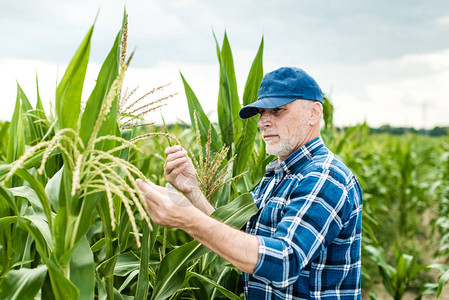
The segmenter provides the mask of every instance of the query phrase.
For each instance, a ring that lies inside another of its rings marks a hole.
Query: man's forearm
[[[190,193],[184,195],[193,205],[205,214],[209,216],[215,210],[214,208],[207,199],[198,187],[197,189],[193,189]]]
[[[258,260],[258,239],[254,236],[233,228],[210,217],[198,211],[192,220],[184,229],[186,232],[209,249],[214,252],[237,268],[246,273],[253,273]]]

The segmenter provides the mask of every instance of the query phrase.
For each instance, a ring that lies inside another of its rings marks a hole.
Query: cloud
[[[449,96],[449,49],[441,51],[422,54],[406,55],[397,59],[382,60],[350,66],[343,64],[325,64],[317,65],[311,64],[303,66],[319,83],[326,94],[330,95],[335,107],[334,122],[339,126],[355,125],[367,121],[369,125],[375,127],[383,125],[425,127],[448,126]],[[134,67],[133,62],[127,73],[124,85],[130,89],[139,86],[136,97],[158,86],[171,83],[159,96],[177,93],[176,97],[168,101],[166,106],[148,116],[148,120],[161,123],[161,113],[167,122],[189,122],[188,108],[179,71],[183,74],[186,80],[196,94],[205,111],[213,121],[217,121],[216,106],[218,94],[218,63],[203,64],[167,61],[160,61],[154,67],[148,68]],[[14,105],[15,97],[15,80],[19,82],[32,102],[35,103],[35,73],[39,76],[41,95],[45,106],[49,109],[49,102],[54,99],[55,84],[57,75],[62,76],[65,66],[31,60],[2,60],[0,64],[0,81],[4,87],[2,103],[8,103],[0,113],[0,118],[6,120],[10,119]],[[234,56],[239,96],[241,97],[248,72],[256,51],[248,51],[244,49],[234,51]],[[84,102],[93,88],[100,66],[96,63],[89,63],[83,96]],[[265,73],[280,66],[275,64],[265,64]]]
[[[127,71],[123,87],[123,93],[128,87],[128,92],[137,87],[136,94],[129,100],[134,100],[157,87],[168,84],[170,85],[152,96],[147,100],[156,100],[170,94],[178,94],[173,98],[167,101],[165,107],[148,115],[145,119],[161,124],[161,113],[167,123],[171,123],[180,121],[190,123],[187,103],[181,78],[179,72],[181,71],[203,106],[204,111],[211,116],[212,120],[216,121],[216,103],[218,95],[218,69],[217,65],[178,64],[171,62],[159,62],[156,66],[149,68],[136,68],[131,66]],[[40,94],[46,113],[50,113],[51,103],[54,103],[56,84],[61,78],[67,66],[59,66],[52,63],[30,60],[0,60],[0,80],[3,92],[1,101],[3,108],[0,112],[0,120],[10,120],[13,113],[16,96],[16,80],[22,88],[34,107],[37,100],[36,91],[36,74],[38,77]],[[83,91],[82,102],[86,102],[95,85],[100,68],[99,64],[92,62],[88,66]]]
[[[205,113],[210,115],[213,121],[217,121],[216,112],[216,105],[218,94],[218,68],[214,65],[209,65],[175,64],[171,62],[161,62],[151,68],[130,68],[126,75],[125,85],[132,89],[136,86],[139,86],[140,94],[162,85],[171,84],[156,96],[162,96],[170,94],[177,94],[175,97],[167,101],[167,105],[160,110],[153,113],[148,116],[148,120],[161,124],[161,113],[167,123],[181,122],[190,123],[188,107],[180,74],[181,71],[183,76],[194,92],[202,105]]]
[[[367,120],[372,127],[394,121],[394,124],[413,124],[418,119],[426,119],[420,111],[427,111],[427,126],[449,124],[441,112],[447,101],[449,41],[440,37],[449,35],[447,23],[447,1],[436,0],[433,6],[416,0],[402,3],[383,0],[372,2],[347,0],[334,3],[286,0],[281,3],[264,0],[256,2],[252,0],[207,1],[193,0],[176,1],[118,0],[43,1],[24,0],[22,1],[3,1],[0,13],[0,27],[15,29],[5,31],[3,36],[4,46],[0,48],[0,87],[3,92],[2,103],[8,103],[6,108],[0,112],[1,119],[10,119],[15,99],[15,80],[17,79],[28,95],[35,95],[35,72],[39,74],[42,98],[47,102],[53,99],[57,70],[61,77],[65,66],[70,60],[99,11],[92,42],[91,55],[86,84],[85,93],[94,86],[97,70],[109,51],[120,27],[125,4],[130,17],[128,46],[130,50],[137,50],[126,80],[132,88],[138,84],[142,91],[151,89],[158,85],[172,82],[171,89],[179,94],[162,110],[166,119],[187,117],[187,107],[179,71],[183,73],[208,113],[215,114],[218,91],[218,66],[212,28],[220,44],[226,28],[233,51],[239,93],[241,97],[250,66],[263,34],[265,43],[264,54],[264,71],[268,72],[284,65],[300,66],[317,79],[324,91],[331,96],[336,108],[334,121],[339,125],[350,125]]]
[[[17,91],[16,87],[18,82],[34,107],[37,100],[36,91],[36,74],[39,81],[40,93],[44,106],[47,110],[50,106],[50,102],[54,100],[54,95],[56,84],[58,71],[63,72],[67,66],[58,66],[55,64],[35,60],[15,59],[9,59],[5,60],[0,60],[0,88],[2,91],[1,101],[2,105],[0,112],[0,120],[10,120],[13,114]]]
[[[335,121],[340,124],[355,124],[350,121],[359,122],[365,120],[372,126],[380,126],[386,124],[398,126],[429,127],[440,125],[448,125],[449,97],[449,49],[443,51],[420,54],[408,55],[395,59],[377,61],[351,68],[342,66],[335,69],[344,70],[346,79],[341,81],[336,77],[335,86],[339,88],[333,94],[331,99],[335,101],[336,109]],[[359,89],[351,89],[349,80],[359,85]]]
[[[438,25],[448,26],[449,24],[449,15],[447,15],[436,19],[435,22]]]

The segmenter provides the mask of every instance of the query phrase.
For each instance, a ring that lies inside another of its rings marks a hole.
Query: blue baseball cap
[[[322,91],[314,79],[303,70],[295,67],[282,67],[263,76],[258,93],[258,99],[254,102],[241,108],[238,115],[243,119],[251,117],[259,113],[259,108],[267,109],[279,107],[289,103],[297,99],[301,99],[317,101],[323,104],[323,96]]]

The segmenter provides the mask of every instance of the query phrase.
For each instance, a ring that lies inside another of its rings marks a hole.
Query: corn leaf
[[[72,173],[67,164],[64,164],[59,187],[55,187],[58,191],[58,205],[57,213],[54,219],[55,255],[62,265],[69,264],[72,253],[77,244],[84,236],[92,226],[92,217],[98,202],[104,193],[98,193],[92,194],[84,198],[79,198],[77,195],[71,196]]]
[[[190,287],[194,287],[195,288],[191,290],[193,300],[194,299],[201,299],[208,300],[213,299],[209,293],[209,289],[206,287],[205,282],[194,276],[189,276],[189,274],[186,278],[185,282],[187,283],[188,282]]]
[[[215,35],[214,35],[220,68],[219,84],[219,94],[217,106],[219,122],[223,143],[230,146],[234,143],[234,135],[236,142],[241,134],[242,126],[242,122],[238,115],[238,111],[240,110],[240,105],[237,91],[237,87],[232,53],[226,33],[225,32],[222,49],[221,51]]]
[[[225,68],[228,86],[230,98],[229,101],[231,105],[231,109],[233,125],[234,137],[234,143],[237,142],[242,132],[242,121],[239,115],[239,111],[241,107],[239,98],[238,94],[236,78],[235,73],[234,63],[231,48],[225,31],[224,37],[221,54],[222,62]]]
[[[36,112],[35,114],[38,119],[39,120],[48,121],[47,117],[45,113],[40,95],[39,91],[38,78],[36,74],[36,89],[37,97],[36,108]],[[35,124],[38,129],[38,135],[43,138],[49,129],[49,126],[44,122],[39,122]]]
[[[17,216],[8,216],[0,218],[0,230],[1,230],[5,227],[12,224],[17,222],[18,218]]]
[[[262,38],[258,51],[254,59],[246,82],[244,91],[243,96],[243,105],[245,106],[257,100],[259,87],[263,77],[263,58],[264,42],[264,38]]]
[[[236,153],[238,153],[233,166],[233,176],[240,174],[246,170],[252,154],[254,150],[254,144],[257,132],[257,117],[253,117],[243,120],[243,128],[242,133],[236,144]],[[255,58],[250,69],[245,86],[243,97],[243,104],[248,105],[257,99],[259,86],[263,77],[263,53],[264,41],[262,37],[262,40]]]
[[[218,151],[223,145],[220,141],[219,137],[214,127],[209,120],[204,112],[202,107],[193,91],[186,81],[183,75],[180,73],[183,82],[189,109],[190,119],[193,126],[195,125],[195,111],[197,116],[199,129],[201,136],[201,142],[204,147],[208,135],[209,125],[211,125],[211,141],[212,139],[211,147],[214,151]]]
[[[128,215],[126,213],[122,213],[120,217],[120,220],[118,228],[118,240],[119,244],[120,252],[122,252],[126,250],[131,229],[131,226]]]
[[[92,35],[94,26],[92,26],[88,32],[73,58],[68,66],[64,75],[56,90],[55,103],[55,110],[57,121],[57,129],[68,128],[76,129],[77,124],[80,113],[81,98],[89,56]]]
[[[46,241],[44,236],[39,228],[33,221],[33,220],[27,217],[22,217],[17,220],[20,226],[24,228],[30,233],[34,240],[35,241],[36,249],[40,255],[43,261],[47,264],[49,255],[49,250],[47,246],[47,241]]]
[[[199,257],[204,254],[208,253],[209,250],[196,241],[192,241],[183,245],[168,253],[163,259],[161,263],[160,268],[156,277],[156,282],[151,299],[165,299],[177,291],[182,286],[186,273],[187,263]],[[249,218],[258,211],[250,194],[244,194],[228,204],[217,209],[211,216],[227,224],[236,228],[240,228],[246,223]]]
[[[48,248],[50,252],[53,251],[54,247],[50,228],[44,216],[36,215],[30,215],[25,218],[29,221],[38,229],[43,238],[46,243],[46,247]]]
[[[71,189],[71,178],[70,171],[67,165],[64,164],[61,176],[61,183],[58,189],[58,207],[56,215],[54,219],[54,232],[55,248],[54,253],[56,257],[59,261],[64,254],[66,250],[66,239],[71,241],[71,236],[75,233],[71,230],[67,230],[69,225],[73,224],[73,221],[69,220],[71,215],[68,210],[69,210],[68,206],[70,202],[71,197],[70,193]],[[66,259],[65,264],[69,263],[70,259]]]
[[[110,257],[108,257],[100,264],[96,267],[98,274],[100,274],[102,277],[109,278],[107,277],[111,278],[114,274],[114,269],[116,266],[118,256],[117,254]]]
[[[181,287],[185,277],[186,271],[186,266],[188,262],[199,257],[208,252],[207,248],[196,241],[192,241],[177,248],[166,255],[162,260],[159,271],[156,278],[156,282],[151,299],[157,300],[160,299],[166,299]]]
[[[80,293],[79,299],[94,299],[95,293],[94,294],[95,282],[95,275],[94,260],[92,251],[91,251],[89,243],[86,237],[83,237],[80,241],[72,253],[70,265],[70,279],[73,284],[77,287]]]
[[[59,191],[61,184],[63,168],[62,167],[59,171],[54,174],[52,178],[49,179],[46,186],[45,187],[45,194],[46,194],[49,201],[49,202],[55,211],[57,211],[58,207],[59,195]]]
[[[0,123],[0,162],[4,163],[5,162],[6,162],[7,153],[8,149],[9,133],[10,122],[9,121],[5,121],[5,122]]]
[[[64,256],[61,259],[62,262],[68,261],[76,245],[87,233],[91,229],[92,225],[92,217],[98,202],[101,198],[104,193],[95,193],[85,198],[82,202],[79,211],[76,215],[77,216],[71,228],[70,234],[67,234],[66,239],[69,243],[65,250]]]
[[[213,278],[216,283],[221,285],[222,281],[224,283],[231,281],[231,273],[233,269],[234,268],[225,266],[227,264],[230,266],[232,266],[220,257],[214,261],[214,265],[215,269],[214,278]],[[211,293],[211,299],[215,299],[219,293],[220,293],[218,288],[214,288]],[[240,274],[236,276],[240,276],[242,275]],[[241,271],[237,271],[239,272],[241,273]]]
[[[97,78],[95,87],[86,103],[86,107],[82,117],[80,135],[86,145],[92,133],[92,130],[98,117],[104,102],[111,86],[118,74],[120,59],[120,45],[122,34],[122,29],[116,36],[115,42],[101,68]],[[117,116],[116,108],[112,113],[115,113],[115,115],[108,116],[103,124],[99,134],[100,135],[111,134],[109,130],[111,126],[115,129]],[[116,99],[115,102],[115,108],[116,106]]]
[[[18,96],[21,100],[24,117],[24,122],[25,132],[24,130],[25,140],[27,145],[34,145],[38,143],[42,137],[39,133],[40,129],[37,126],[34,108],[33,108],[26,95],[18,83],[17,84],[17,88]]]
[[[134,270],[129,274],[123,283],[118,290],[118,292],[122,292],[131,282],[139,273],[139,270]]]
[[[60,269],[53,261],[49,261],[47,264],[48,271],[50,276],[51,285],[52,289],[55,299],[74,300],[78,299],[79,295],[79,292],[76,286],[68,279],[64,275]]]
[[[132,271],[140,269],[139,268],[140,262],[138,257],[136,257],[134,253],[130,252],[125,252],[127,253],[122,253],[118,255],[117,256],[117,260],[114,271],[114,275],[117,276],[126,276],[132,272]]]
[[[120,49],[124,27],[127,19],[126,11],[124,11],[122,26],[116,37],[114,44],[103,64],[97,79],[96,85],[86,104],[86,108],[81,121],[81,136],[86,145],[91,137],[92,130],[96,122],[100,115],[100,112],[112,85],[119,73],[120,59]],[[119,126],[117,122],[118,106],[118,95],[114,95],[114,99],[108,113],[104,118],[97,136],[113,135],[120,136]],[[108,150],[116,146],[116,141],[106,140],[96,145],[96,149]]]
[[[25,169],[23,168],[19,168],[16,172],[15,174],[22,179],[28,182],[28,183],[32,189],[33,189],[37,196],[41,204],[50,228],[52,228],[53,220],[50,204],[45,192],[45,188],[43,186],[40,181],[39,181]]]
[[[265,173],[265,168],[267,164],[275,158],[273,155],[267,155],[265,142],[261,141],[261,142],[257,156],[255,159],[255,163],[251,165],[254,167],[250,170],[252,182],[253,184],[257,184],[262,178]]]
[[[12,270],[7,273],[2,279],[0,283],[0,299],[21,300],[33,300],[36,295],[41,288],[45,279],[47,272],[47,268],[45,265],[41,265],[34,269],[22,268],[18,270]]]
[[[149,280],[149,274],[148,267],[149,269],[150,241],[150,230],[146,222],[143,220],[143,228],[142,249],[140,259],[139,276],[138,274],[137,289],[135,299],[137,300],[141,299],[143,300],[148,298]]]
[[[14,197],[10,190],[0,185],[0,200],[3,204],[4,207],[8,207],[9,206],[13,211],[16,216],[19,215],[19,211],[18,210],[15,202]],[[0,217],[4,216],[3,215],[3,210],[1,210],[2,214],[1,212]],[[9,213],[9,210],[7,210],[7,213]]]
[[[37,215],[45,217],[43,207],[35,190],[27,186],[21,186],[19,187],[11,188],[9,189],[12,193],[14,196],[18,196],[28,200],[29,203],[32,207],[35,215]]]
[[[9,130],[9,145],[7,155],[7,162],[11,163],[19,158],[25,151],[25,147],[24,128],[22,112],[22,106],[20,100],[20,94],[18,90],[15,107]],[[22,185],[22,181],[15,176],[13,176],[5,185],[11,187]]]
[[[219,284],[213,280],[203,275],[199,274],[195,272],[188,272],[187,274],[187,278],[194,277],[198,278],[203,281],[211,285],[218,290],[225,296],[229,299],[238,300],[241,298],[234,293],[228,290],[224,287]]]
[[[445,286],[448,282],[449,284],[449,269],[442,274],[438,281],[437,297],[438,299],[441,295],[444,284]]]
[[[125,251],[127,247],[129,235],[131,230],[131,226],[128,215],[126,213],[122,213],[122,208],[121,201],[119,201],[117,206],[115,201],[114,203],[115,207],[114,206],[115,218],[119,220],[118,233],[118,240],[120,251],[121,252]],[[122,137],[127,140],[130,140],[133,136],[133,130],[123,130],[122,133]],[[129,148],[124,148],[120,154],[120,158],[129,161]],[[123,177],[124,175],[122,171],[118,169],[118,173]],[[157,227],[155,231],[157,232]]]

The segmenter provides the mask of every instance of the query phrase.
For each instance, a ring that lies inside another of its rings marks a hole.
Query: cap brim
[[[270,98],[266,98],[260,99],[248,105],[247,105],[240,109],[239,114],[240,118],[245,119],[249,118],[259,113],[259,109],[269,109],[279,107],[287,104],[297,99],[298,98],[284,97],[286,98],[278,97],[268,97]]]

